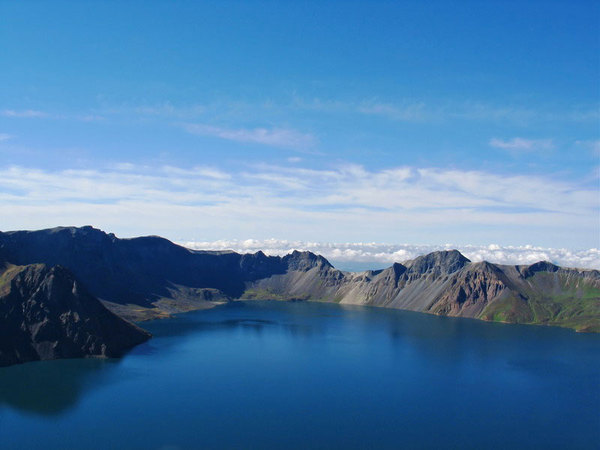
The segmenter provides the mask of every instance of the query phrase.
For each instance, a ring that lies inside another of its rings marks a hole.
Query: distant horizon
[[[176,244],[192,250],[233,251],[239,253],[254,253],[261,251],[269,256],[283,256],[295,250],[311,252],[325,257],[338,269],[352,271],[375,270],[387,267],[394,262],[401,263],[432,252],[439,251],[457,250],[473,262],[486,261],[497,264],[528,265],[542,261],[546,261],[565,267],[600,270],[600,248],[593,248],[576,250],[528,245],[516,246],[502,246],[497,244],[479,245],[468,244],[460,245],[451,243],[439,244],[416,244],[373,242],[324,242],[270,239],[260,240],[256,239],[201,241],[192,241],[178,240],[156,234],[126,236],[88,224],[83,226],[62,225],[40,229],[14,230],[0,230],[2,232],[35,231],[90,227],[108,234],[113,234],[120,239],[131,239],[154,236],[167,239]]]
[[[282,241],[273,239],[261,241],[251,239],[243,241],[184,242],[173,241],[177,244],[195,250],[230,250],[240,253],[253,253],[259,250],[270,256],[282,256],[294,250],[309,251],[323,256],[337,268],[350,267],[366,267],[360,270],[375,270],[387,267],[393,263],[401,263],[432,252],[456,250],[473,262],[487,261],[495,264],[528,265],[543,261],[547,261],[565,267],[600,270],[600,249],[596,248],[574,251],[566,249],[529,246],[500,246],[496,244],[490,244],[486,246],[445,244],[441,245],[426,245],[396,244],[371,242],[365,243],[339,243]]]

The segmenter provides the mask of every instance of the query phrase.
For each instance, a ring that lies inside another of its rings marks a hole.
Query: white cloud
[[[599,230],[598,216],[600,207],[597,190],[551,177],[518,175],[504,176],[488,172],[406,167],[372,171],[358,165],[346,165],[325,169],[308,169],[296,164],[286,166],[260,165],[238,172],[225,171],[217,167],[204,166],[185,168],[169,166],[153,167],[122,163],[106,169],[52,171],[21,167],[0,167],[0,208],[8,213],[1,218],[0,229],[42,228],[48,226],[90,223],[107,230],[126,235],[161,234],[176,240],[212,240],[243,235],[325,241],[353,241],[376,240],[414,242],[485,242],[492,239],[502,245],[519,245],[532,242],[538,245],[574,247],[595,247]]]
[[[6,141],[13,138],[13,136],[9,134],[4,133],[0,133],[0,142]]]
[[[265,128],[243,129],[234,129],[218,127],[204,124],[186,124],[184,127],[189,133],[206,136],[211,136],[234,141],[248,143],[255,143],[278,147],[298,149],[311,148],[316,142],[316,138],[310,134],[301,133],[294,130],[282,128],[277,128],[269,129]]]
[[[82,115],[78,115],[73,117],[76,121],[77,120],[84,122],[97,122],[105,120],[105,117],[97,114],[86,114]]]
[[[338,113],[354,113],[379,116],[392,120],[407,122],[436,122],[448,120],[454,120],[502,122],[516,123],[522,125],[537,122],[575,122],[579,123],[596,122],[600,119],[600,110],[596,106],[584,108],[575,105],[570,108],[559,111],[554,111],[541,107],[535,108],[506,104],[493,104],[470,100],[464,101],[440,100],[431,104],[418,99],[407,99],[396,101],[389,101],[377,99],[365,99],[357,101],[344,101],[318,98],[306,99],[296,96],[292,100],[291,107],[302,110],[316,111],[333,114]]]
[[[542,260],[549,261],[565,267],[594,268],[600,268],[600,249],[594,248],[584,250],[574,251],[562,248],[546,248],[529,245],[521,246],[503,246],[492,244],[486,246],[468,245],[458,246],[450,244],[440,245],[422,245],[371,243],[330,243],[268,239],[262,240],[248,239],[246,240],[220,240],[204,242],[179,242],[180,245],[197,250],[231,250],[241,253],[253,253],[260,250],[269,255],[277,255],[282,256],[294,250],[309,251],[320,254],[332,261],[339,262],[358,262],[380,264],[391,264],[395,262],[402,262],[430,252],[444,250],[457,249],[474,262],[485,261],[501,264],[531,264]]]
[[[9,109],[0,111],[0,115],[5,117],[22,118],[39,118],[48,117],[48,114],[44,112],[36,110],[14,110]]]
[[[424,102],[411,103],[396,105],[387,103],[375,102],[364,102],[356,106],[356,111],[363,114],[383,116],[393,120],[402,121],[421,121],[428,118],[431,118],[437,114],[430,110],[429,111]]]
[[[197,117],[202,115],[208,110],[207,106],[198,104],[185,106],[176,106],[169,102],[150,106],[142,106],[131,108],[120,108],[115,111],[119,113],[124,112],[129,113],[133,111],[135,114],[153,116],[167,116],[185,118]]]
[[[164,173],[174,178],[178,176],[189,177],[198,177],[211,178],[221,180],[227,180],[231,178],[231,175],[218,169],[213,167],[199,166],[194,167],[190,169],[184,169],[176,167],[170,166],[163,166],[162,169]]]
[[[600,140],[579,140],[575,142],[575,144],[581,147],[583,147],[591,151],[594,155],[599,156],[600,156]]]
[[[117,163],[112,166],[111,166],[114,170],[125,171],[130,171],[135,169],[137,167],[133,164],[128,162],[119,162],[121,163]]]
[[[550,139],[527,139],[516,137],[509,140],[504,140],[496,138],[492,138],[489,142],[489,145],[493,147],[511,151],[534,151],[551,150],[555,148],[553,141]]]

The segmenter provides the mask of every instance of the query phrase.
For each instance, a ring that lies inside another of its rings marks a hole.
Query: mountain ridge
[[[376,271],[344,272],[334,268],[323,256],[308,252],[295,251],[282,257],[265,255],[262,251],[251,254],[241,254],[229,251],[200,251],[188,249],[157,236],[122,239],[87,225],[81,228],[63,227],[44,230],[0,232],[0,256],[14,264],[46,263],[67,266],[108,308],[128,319],[139,320],[168,316],[173,313],[209,307],[228,301],[254,299],[311,300],[396,308],[435,314],[517,323],[537,323],[564,326],[581,331],[600,331],[600,274],[599,270],[562,268],[551,263],[542,261],[529,265],[503,265],[486,262],[472,262],[457,250],[437,251]]]

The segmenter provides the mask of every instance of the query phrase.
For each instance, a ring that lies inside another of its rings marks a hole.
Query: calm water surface
[[[0,448],[87,449],[272,448],[600,448],[600,336],[580,334],[556,328],[494,324],[464,319],[444,318],[400,311],[308,303],[246,302],[183,315],[174,319],[143,323],[156,337],[119,360],[69,360],[33,363],[0,369]]]

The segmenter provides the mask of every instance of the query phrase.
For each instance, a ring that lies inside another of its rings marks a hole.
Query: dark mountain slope
[[[109,357],[119,356],[127,349],[147,340],[150,336],[147,332],[124,320],[109,311],[80,284],[67,269],[57,266],[50,268],[41,264],[22,266],[4,265],[0,271],[0,366],[36,360],[90,356]]]
[[[528,266],[497,265],[486,262],[472,263],[456,250],[431,253],[403,263],[396,263],[384,270],[349,273],[337,270],[323,257],[307,252],[294,252],[283,257],[270,257],[261,252],[242,255],[232,252],[191,251],[158,237],[122,239],[90,227],[0,233],[0,256],[14,264],[44,263],[50,265],[59,264],[69,268],[92,292],[114,311],[128,318],[139,320],[164,316],[170,313],[202,308],[233,299],[301,299],[396,308],[438,314],[507,322],[552,324],[588,331],[600,331],[600,272],[592,270],[564,269],[547,262],[541,262]]]
[[[132,319],[140,319],[160,316],[167,312],[174,312],[211,306],[213,301],[224,301],[230,298],[237,298],[244,292],[245,282],[286,271],[280,258],[268,257],[261,252],[251,255],[242,255],[231,252],[199,252],[186,249],[160,237],[143,237],[131,239],[121,239],[91,227],[61,227],[47,230],[0,233],[0,254],[4,254],[6,260],[18,265],[41,263],[68,267],[88,288],[95,295],[116,311]]]

